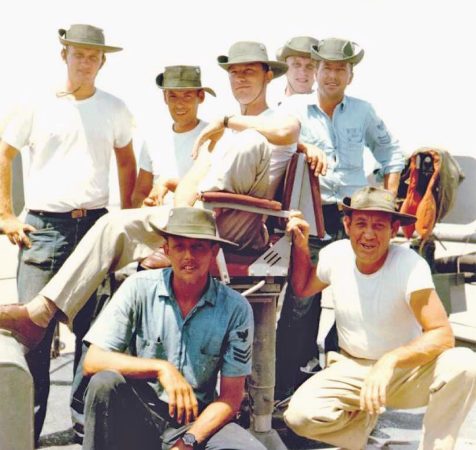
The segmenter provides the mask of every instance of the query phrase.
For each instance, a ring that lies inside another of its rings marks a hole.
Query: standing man
[[[313,86],[315,78],[316,61],[311,58],[311,46],[318,45],[318,40],[308,36],[299,36],[291,38],[286,44],[277,51],[276,56],[278,61],[285,62],[288,66],[288,70],[286,73],[287,82],[285,92],[286,97],[296,94],[308,94],[313,92]]]
[[[312,264],[308,245],[309,225],[297,215],[288,222],[288,229],[293,235],[293,257],[295,268],[292,273],[293,288],[299,297],[305,297],[332,286],[338,336],[342,353],[329,353],[328,367],[305,382],[292,397],[284,418],[292,430],[305,437],[353,450],[363,449],[381,412],[386,408],[414,408],[427,406],[423,422],[423,434],[419,449],[453,450],[459,429],[476,399],[476,355],[468,348],[454,348],[454,337],[444,308],[435,290],[430,269],[426,261],[413,250],[389,243],[401,226],[415,223],[416,217],[397,212],[394,193],[380,188],[364,187],[344,200],[344,226],[349,239],[334,242],[320,252],[318,266]]]
[[[363,162],[364,148],[368,147],[382,167],[385,188],[396,193],[398,188],[400,173],[404,166],[404,157],[397,141],[391,134],[370,103],[344,94],[353,77],[354,67],[363,59],[364,51],[355,43],[344,39],[328,38],[311,47],[311,56],[316,62],[317,92],[309,95],[291,96],[281,106],[287,112],[294,113],[301,123],[300,141],[316,146],[321,150],[320,183],[325,226],[328,236],[326,240],[310,239],[311,253],[315,263],[320,249],[334,240],[343,238],[342,215],[337,204],[360,187],[367,185]],[[277,398],[286,398],[312,372],[319,369],[317,355],[317,326],[321,312],[320,295],[302,299],[296,297],[289,285],[277,329]],[[334,329],[329,340],[331,349],[337,349]]]
[[[119,289],[85,337],[85,341],[90,344],[84,363],[84,372],[92,377],[86,392],[84,449],[106,450],[114,448],[118,450],[171,448],[175,450],[208,449],[265,450],[263,446],[249,433],[232,421],[241,404],[246,376],[251,373],[251,353],[253,338],[253,318],[250,305],[241,295],[213,279],[209,274],[209,268],[221,244],[233,244],[218,237],[212,212],[196,208],[176,208],[171,210],[167,225],[163,227],[152,222],[152,226],[165,239],[164,250],[171,262],[171,268],[137,273],[128,278]],[[215,392],[219,372],[219,395]]]
[[[140,168],[133,195],[133,203],[134,207],[140,207],[146,198],[146,206],[163,204],[168,193],[174,191],[179,181],[192,166],[193,160],[191,156],[194,143],[199,134],[208,123],[198,118],[198,108],[205,98],[205,93],[215,96],[215,92],[211,88],[201,86],[201,72],[199,66],[178,66],[166,67],[164,72],[159,74],[156,79],[157,86],[163,90],[163,98],[173,122],[171,132],[164,136],[154,136],[145,143],[141,151],[139,163]],[[153,185],[155,190],[151,193]]]
[[[122,207],[130,207],[136,172],[132,143],[132,120],[130,112],[121,100],[95,87],[96,76],[106,60],[105,53],[118,51],[122,48],[106,45],[102,29],[89,25],[72,25],[69,30],[59,29],[59,39],[62,45],[61,55],[67,70],[66,83],[59,93],[44,96],[27,110],[13,118],[4,131],[0,145],[0,213],[1,227],[12,243],[20,246],[17,280],[19,298],[25,303],[34,298],[59,269],[84,235],[107,210],[109,190],[109,168],[111,153],[114,149],[117,161]],[[35,436],[37,441],[44,421],[49,390],[49,366],[51,342],[56,322],[47,313],[36,314],[36,321],[39,326],[48,327],[45,337],[37,348],[26,356],[35,384]],[[11,211],[11,169],[13,157],[24,147],[28,147],[30,160],[25,192],[26,222],[22,223]],[[39,302],[28,302],[26,308],[32,314],[38,310]]]

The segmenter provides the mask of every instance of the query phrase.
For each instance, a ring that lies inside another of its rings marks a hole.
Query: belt
[[[107,213],[107,208],[101,208],[99,209],[75,209],[71,211],[65,212],[53,212],[38,210],[28,210],[28,212],[32,214],[37,215],[44,217],[58,218],[69,219],[76,219],[88,217],[93,217]]]

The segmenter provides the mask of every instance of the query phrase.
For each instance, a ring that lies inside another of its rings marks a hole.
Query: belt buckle
[[[87,216],[87,210],[85,209],[76,209],[71,212],[71,217],[74,219],[82,218]]]

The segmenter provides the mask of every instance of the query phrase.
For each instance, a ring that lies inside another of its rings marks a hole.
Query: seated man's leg
[[[110,449],[125,450],[135,449],[148,450],[156,450],[160,448],[161,436],[166,422],[149,407],[149,399],[152,403],[158,399],[151,387],[144,381],[129,382],[119,373],[115,371],[103,371],[96,374],[90,379],[85,398],[85,420],[83,449],[106,450]]]
[[[445,351],[435,360],[422,366],[407,371],[408,375],[396,380],[389,389],[387,395],[389,407],[398,408],[414,408],[428,405],[423,422],[423,434],[419,449],[429,449],[448,450],[454,447],[458,432],[476,399],[476,354],[468,348],[459,347]]]
[[[333,351],[329,355],[329,367],[319,372],[301,385],[291,399],[288,408],[284,414],[284,418],[289,427],[297,434],[307,438],[324,442],[340,447],[355,450],[364,448],[369,435],[377,421],[377,416],[372,416],[360,410],[360,391],[364,380],[372,366],[373,360],[363,364]]]
[[[152,207],[117,211],[107,214],[97,221],[80,242],[76,248],[57,273],[41,291],[41,295],[53,301],[64,314],[71,321],[103,280],[107,273],[115,271],[130,262],[139,260],[147,256],[162,243],[162,239],[151,227],[149,221],[150,217],[161,217],[166,222],[169,208],[165,207]]]
[[[236,450],[266,450],[266,448],[249,432],[237,424],[235,423],[228,423],[214,434],[205,444],[205,450],[227,450],[231,449]]]

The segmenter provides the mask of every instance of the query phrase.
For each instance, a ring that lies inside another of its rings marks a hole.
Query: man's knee
[[[452,379],[458,378],[458,386],[463,387],[463,385],[472,386],[476,390],[476,353],[468,348],[462,347],[457,347],[446,351],[440,356],[441,360],[437,363],[444,368],[435,379],[430,389],[433,393],[437,391]]]
[[[110,370],[104,370],[93,375],[89,381],[86,393],[86,398],[98,400],[104,400],[110,397],[112,393],[117,392],[121,386],[126,384],[125,378],[118,372]]]
[[[248,431],[237,424],[232,422],[227,424],[211,437],[207,443],[206,448],[208,450],[221,450],[225,449],[242,450],[266,450],[266,447],[261,443]]]

